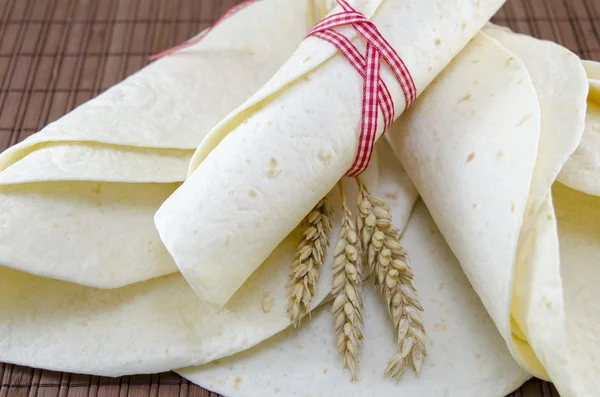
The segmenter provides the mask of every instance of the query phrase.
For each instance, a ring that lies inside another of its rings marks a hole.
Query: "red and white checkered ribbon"
[[[337,0],[343,11],[330,15],[317,24],[306,37],[315,37],[331,43],[339,50],[364,79],[361,129],[358,150],[353,164],[346,176],[356,176],[361,174],[367,167],[372,156],[378,125],[378,113],[381,108],[385,125],[384,132],[391,125],[395,113],[395,109],[392,97],[386,84],[380,76],[381,58],[385,60],[400,84],[406,100],[406,108],[410,107],[416,99],[416,87],[413,79],[405,64],[394,49],[378,30],[374,23],[352,7],[346,0]],[[214,25],[195,38],[150,57],[150,61],[163,57],[179,50],[198,43],[216,26],[225,19],[246,6],[259,0],[247,0],[227,11]],[[352,42],[334,29],[343,26],[351,26],[367,41],[366,54],[364,57]]]
[[[405,97],[407,108],[411,106],[416,98],[416,88],[413,78],[401,58],[379,31],[373,22],[357,11],[345,0],[336,0],[343,10],[326,18],[320,22],[309,32],[308,36],[316,37],[332,44],[340,51],[364,79],[361,129],[357,153],[353,164],[346,176],[358,176],[367,168],[373,153],[378,125],[378,112],[381,108],[385,125],[384,132],[391,125],[395,112],[394,103],[387,85],[380,76],[381,58],[385,60],[399,82]],[[338,27],[351,25],[367,42],[366,55],[362,55],[353,43],[347,38],[333,29]]]

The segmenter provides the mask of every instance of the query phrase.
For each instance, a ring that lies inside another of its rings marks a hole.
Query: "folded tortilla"
[[[580,144],[575,152],[569,159],[559,175],[558,181],[571,188],[580,191],[596,196],[600,196],[600,151],[597,150],[600,146],[600,62],[584,61],[583,64],[589,80],[590,88],[587,105],[588,109],[585,123],[586,127]]]
[[[253,96],[221,122],[203,141],[192,159],[189,179],[161,206],[154,219],[161,238],[181,271],[201,300],[215,309],[220,309],[275,247],[350,168],[356,153],[359,135],[363,81],[359,74],[332,45],[314,38],[307,38],[274,77]],[[356,0],[351,3],[375,24],[403,59],[413,76],[419,94],[483,26],[505,0]],[[399,84],[384,65],[382,74],[394,99],[397,117],[404,111],[405,101]],[[355,30],[350,28],[341,30],[359,46],[362,41]],[[382,132],[383,123],[380,119],[378,135]]]
[[[483,84],[480,76],[472,74],[462,93],[446,89],[456,97],[456,106],[448,115],[443,132],[419,115],[421,108],[417,107],[406,115],[388,136],[441,231],[518,362],[533,375],[554,382],[563,396],[592,396],[598,384],[592,374],[598,367],[594,360],[598,353],[597,326],[600,320],[588,300],[579,303],[579,307],[569,306],[569,295],[575,292],[567,274],[581,284],[595,283],[597,272],[593,268],[593,251],[598,249],[600,243],[593,235],[581,237],[590,249],[577,251],[564,245],[579,240],[562,234],[575,217],[572,213],[565,215],[567,226],[557,225],[551,188],[561,169],[575,150],[598,152],[591,139],[584,138],[595,126],[588,124],[583,135],[588,85],[584,69],[576,55],[557,45],[489,26],[485,31],[514,55],[506,58],[505,69],[523,69],[530,77],[535,92],[523,93],[514,102],[481,109],[483,98],[475,96],[476,86]],[[508,125],[485,123],[477,131],[466,128],[470,113],[477,123],[490,110],[504,114]],[[527,80],[519,78],[498,87],[499,91],[518,91]],[[592,120],[596,111],[591,106],[586,119]],[[426,96],[424,101],[436,101],[434,97]],[[482,75],[490,80],[494,73]],[[596,216],[590,209],[589,218]]]
[[[218,314],[214,315],[196,296],[179,273],[165,276],[115,289],[98,289],[37,276],[0,266],[0,361],[44,369],[107,376],[116,376],[160,372],[192,365],[200,365],[247,349],[283,330],[291,324],[287,310],[289,295],[286,286],[303,229],[299,228],[287,237]],[[379,163],[377,157],[365,174],[365,181],[371,190],[395,195],[396,223],[402,228],[407,222],[417,194],[405,173],[395,168],[398,163],[391,149],[387,147],[381,162],[384,175],[380,183],[384,191],[377,187],[379,170],[374,169]],[[329,250],[312,303],[313,308],[328,298],[332,283],[333,250]],[[331,242],[338,241],[342,212],[337,210],[331,219],[333,228]],[[328,197],[333,208],[341,207],[338,190],[334,189]],[[349,183],[345,187],[347,196],[356,196],[356,187]]]
[[[348,374],[343,372],[334,334],[330,306],[313,311],[312,320],[298,330],[289,329],[249,350],[201,367],[187,368],[176,371],[185,378],[202,387],[228,397],[254,396],[275,397],[347,397],[386,396],[436,397],[441,396],[464,397],[504,397],[521,386],[530,376],[514,361],[494,325],[424,206],[421,201],[416,207],[401,242],[410,249],[414,269],[419,276],[415,280],[425,312],[423,317],[431,340],[424,366],[419,376],[408,370],[398,383],[384,377],[383,373],[390,351],[397,349],[385,307],[374,289],[367,289],[365,299],[365,339],[361,351],[360,380],[351,382]]]
[[[0,264],[34,274],[101,288],[114,288],[175,272],[177,268],[161,242],[153,224],[153,216],[159,206],[185,178],[191,155],[207,132],[268,80],[294,51],[307,32],[307,1],[289,0],[265,0],[243,9],[220,24],[198,44],[151,64],[0,155]]]

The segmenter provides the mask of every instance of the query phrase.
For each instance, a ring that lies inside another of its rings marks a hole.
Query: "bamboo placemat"
[[[241,0],[0,0],[0,151],[19,141],[146,65],[146,56],[185,40],[206,27],[227,9]],[[218,397],[171,373],[122,377],[117,379],[61,373],[0,363],[0,397]],[[600,60],[600,3],[596,0],[510,0],[493,20],[514,30],[560,43],[586,59]],[[559,397],[555,389],[548,383],[532,380],[510,397]]]

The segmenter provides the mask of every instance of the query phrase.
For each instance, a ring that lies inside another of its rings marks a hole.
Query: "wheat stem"
[[[315,20],[315,8],[314,1],[316,0],[307,0],[307,22],[309,31],[316,23]]]
[[[362,328],[363,324],[362,275],[362,268],[359,250],[359,240],[352,219],[352,215],[347,205],[341,181],[339,185],[342,197],[343,218],[340,237],[334,251],[333,282],[332,294],[334,298],[332,309],[335,321],[335,331],[338,349],[343,358],[343,366],[350,371],[352,380],[357,380],[359,360],[359,345],[363,339]]]
[[[426,354],[427,335],[420,314],[423,310],[412,282],[414,276],[409,264],[407,253],[399,241],[399,231],[392,223],[391,211],[384,201],[370,193],[360,178],[356,178],[359,189],[357,200],[360,213],[357,221],[361,244],[366,256],[369,271],[374,275],[376,285],[385,301],[393,324],[399,352],[389,360],[385,371],[385,375],[395,379],[399,379],[410,362],[414,369],[419,374]]]
[[[302,240],[296,251],[296,258],[292,265],[290,280],[287,286],[289,294],[288,312],[292,324],[296,327],[300,325],[301,319],[309,313],[311,303],[319,277],[321,267],[324,262],[326,252],[329,246],[329,235],[331,228],[330,218],[332,211],[328,203],[327,198],[323,198],[314,208],[305,219],[306,227],[302,234]]]

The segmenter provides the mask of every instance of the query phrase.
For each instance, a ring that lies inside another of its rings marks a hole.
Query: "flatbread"
[[[268,80],[294,51],[307,32],[307,1],[289,0],[264,0],[240,10],[213,29],[200,43],[151,64],[0,155],[0,264],[34,274],[100,288],[116,288],[175,272],[177,268],[161,242],[152,222],[154,214],[160,205],[186,177],[188,165],[193,152],[210,129]]]
[[[216,315],[198,299],[182,276],[177,273],[116,289],[98,289],[37,276],[0,266],[0,361],[44,369],[107,376],[116,376],[160,372],[191,365],[200,365],[248,349],[288,327],[290,323],[287,307],[289,293],[286,288],[302,230],[300,226],[282,242],[227,305]],[[397,160],[389,147],[382,147],[381,194],[395,194],[396,222],[402,228],[406,223],[418,194],[405,173],[396,170]],[[165,198],[164,184],[148,184],[145,191],[147,203],[127,202],[132,196],[121,186],[105,185],[99,193],[106,201],[125,202],[130,209],[130,215],[137,214],[140,231],[153,230],[143,209],[154,205]],[[93,224],[108,221],[99,210],[88,214],[85,222],[81,224],[81,232],[97,233],[98,238],[125,239],[133,225],[107,224],[113,234],[103,237]],[[315,307],[327,298],[331,289],[333,251],[329,249],[311,307]],[[88,195],[87,184],[64,182],[56,185],[44,184],[35,185],[50,197],[56,194],[52,189],[68,192],[73,198]],[[12,193],[15,202],[21,202],[18,213],[27,220],[35,197],[30,192],[20,193],[18,184]],[[379,189],[379,155],[364,174],[364,180],[372,191]],[[66,217],[73,208],[73,202],[66,202],[60,195],[49,211]],[[133,261],[138,250],[164,252],[142,241],[140,245],[122,247],[122,256],[129,255]],[[337,241],[341,222],[341,211],[336,211],[331,219],[333,227],[331,241]],[[333,208],[340,208],[338,189],[334,189],[328,197]],[[62,233],[59,227],[54,229],[50,218],[33,225]],[[356,184],[346,183],[345,187],[348,197],[356,194]],[[61,248],[47,253],[47,257],[59,256]],[[103,273],[104,277],[114,276]]]
[[[553,380],[563,395],[574,395],[580,383],[577,366],[569,360],[568,326],[566,320],[561,269],[566,265],[560,256],[559,240],[550,189],[561,168],[580,143],[584,127],[583,120],[588,89],[584,69],[576,56],[558,45],[515,34],[489,26],[485,31],[496,38],[496,46],[506,54],[502,67],[513,76],[501,84],[503,72],[496,70],[481,74],[465,72],[461,87],[447,85],[445,92],[457,98],[457,107],[444,109],[432,94],[424,96],[432,103],[407,115],[399,124],[400,134],[389,135],[395,149],[445,237],[518,362],[534,376]],[[477,96],[469,91],[480,92],[482,84],[492,89],[486,98]],[[423,116],[435,112],[441,120],[439,126]],[[440,116],[440,109],[449,110]]]
[[[202,301],[218,311],[281,240],[347,172],[356,156],[362,112],[363,79],[335,47],[311,36],[304,40],[285,65],[253,96],[221,122],[203,141],[192,159],[189,179],[161,206],[154,219],[162,240],[183,274]],[[350,3],[377,25],[382,34],[398,52],[412,74],[419,94],[483,26],[505,1],[501,0],[355,0]],[[401,87],[385,66],[382,75],[394,99],[397,119],[406,107]],[[362,43],[355,30],[347,27],[340,30],[351,40]],[[231,192],[259,191],[256,197]],[[233,230],[232,236],[226,236],[218,230]],[[380,116],[378,135],[383,132],[383,122]],[[227,250],[228,244],[236,248]],[[261,239],[253,238],[260,233]]]
[[[206,388],[232,397],[257,395],[310,396],[318,395],[339,396],[384,395],[402,393],[418,397],[443,395],[468,397],[491,396],[504,397],[531,376],[517,364],[502,337],[506,337],[516,357],[528,363],[513,345],[510,321],[514,258],[518,245],[518,232],[504,242],[499,238],[521,224],[536,160],[540,131],[540,110],[535,88],[525,65],[511,52],[484,33],[479,33],[431,85],[411,110],[392,127],[387,136],[424,199],[430,206],[431,216],[422,204],[418,206],[402,240],[410,255],[421,302],[425,310],[423,318],[431,340],[428,356],[420,377],[408,370],[398,385],[383,376],[387,358],[397,349],[385,309],[371,291],[367,292],[365,315],[365,341],[361,356],[360,381],[354,385],[343,372],[333,333],[331,313],[319,311],[298,333],[288,329],[284,335],[266,341],[250,351],[201,367],[183,369],[178,373]],[[524,173],[508,181],[500,176],[514,169]],[[505,207],[504,195],[526,198]],[[466,231],[478,235],[477,244],[465,238]],[[482,190],[477,188],[488,183],[495,188]],[[438,219],[439,232],[432,219]],[[488,223],[493,214],[495,224]]]
[[[417,377],[411,370],[405,373],[399,383],[384,377],[383,372],[391,353],[396,350],[392,328],[384,304],[373,289],[366,287],[364,342],[361,352],[361,362],[358,382],[351,382],[349,374],[343,372],[333,330],[333,320],[329,305],[313,311],[312,320],[298,330],[290,329],[245,352],[201,367],[188,368],[176,371],[183,377],[207,389],[229,397],[270,396],[292,397],[341,396],[356,397],[396,395],[420,396],[487,397],[503,397],[521,386],[530,376],[516,364],[490,318],[423,204],[419,202],[401,241],[409,250],[416,275],[415,284],[425,311],[423,316],[431,342],[421,375]]]
[[[565,185],[577,190],[596,196],[600,195],[600,153],[598,149],[600,146],[600,62],[585,61],[583,64],[585,68],[590,86],[587,104],[587,113],[585,123],[585,130],[580,143],[577,149],[569,159],[561,171],[558,180]]]

